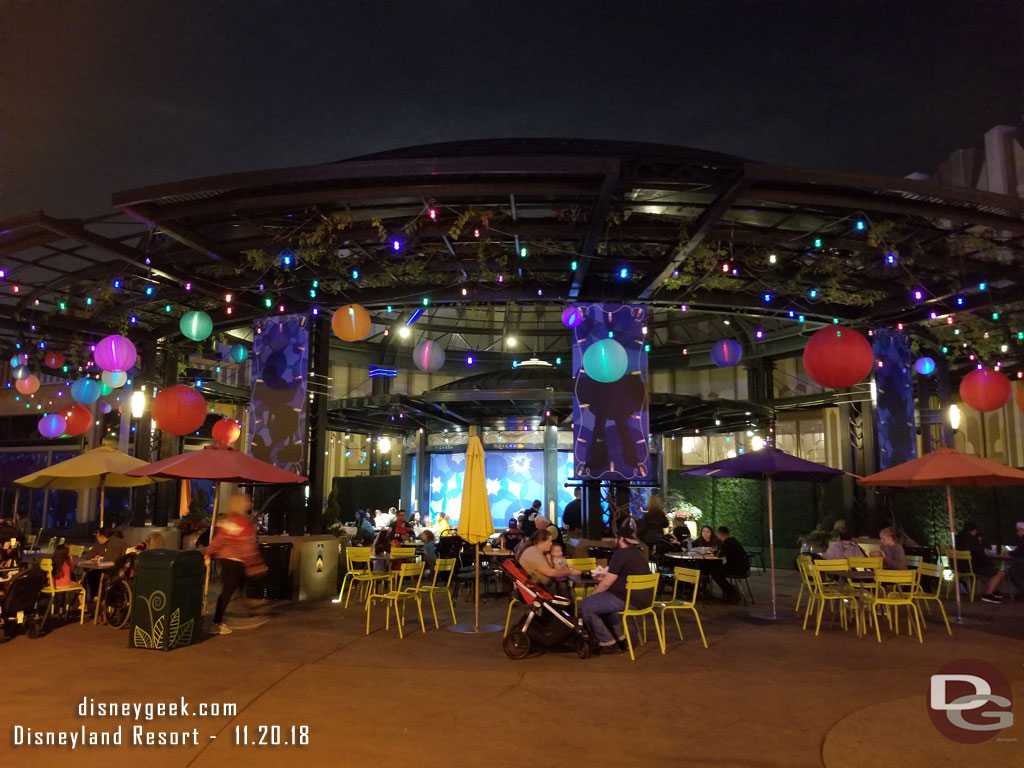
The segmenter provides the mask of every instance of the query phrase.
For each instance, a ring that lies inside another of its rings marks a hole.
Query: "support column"
[[[427,491],[429,484],[429,455],[427,451],[427,434],[421,429],[417,434],[417,439],[415,452],[416,466],[416,478],[411,490],[412,497],[416,502],[415,507],[418,512],[425,513],[429,516],[429,507]]]
[[[150,410],[152,399],[152,385],[158,378],[156,374],[156,345],[152,342],[147,342],[141,345],[137,374],[133,375],[134,385],[147,392],[145,409],[140,418],[134,420],[134,456],[144,461],[152,461],[152,434]],[[152,486],[140,486],[132,491],[131,520],[133,526],[143,526],[151,512],[151,498],[153,491]],[[129,400],[129,414],[131,409],[131,404]]]
[[[560,513],[558,506],[557,448],[558,434],[556,425],[549,425],[544,428],[543,450],[544,454],[544,516],[549,517],[552,524],[556,524]]]
[[[581,507],[583,519],[583,528],[585,532],[585,538],[596,539],[601,537],[603,525],[600,485],[599,481],[587,481],[582,484]]]
[[[326,406],[328,401],[330,364],[329,351],[331,331],[328,317],[324,315],[310,317],[310,340],[308,388],[307,459],[308,494],[305,533],[320,534],[323,526],[325,461],[327,422]]]
[[[155,504],[153,510],[153,526],[165,526],[179,519],[179,506],[180,480],[155,484]],[[168,348],[163,351],[160,361],[160,374],[155,386],[162,388],[172,386],[177,380],[177,354]],[[168,458],[180,452],[183,438],[161,431],[154,460]],[[149,387],[149,394],[153,395],[156,389]]]

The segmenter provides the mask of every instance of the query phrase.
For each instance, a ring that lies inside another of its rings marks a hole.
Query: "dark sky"
[[[5,0],[0,9],[0,216],[43,208],[59,216],[89,216],[106,211],[113,191],[215,173],[322,162],[405,145],[471,138],[522,136],[574,136],[674,143],[782,163],[899,174],[931,169],[955,148],[979,145],[987,127],[1021,121],[1024,74],[1024,5],[1018,0],[826,0],[782,2],[599,0],[357,2],[170,0]]]

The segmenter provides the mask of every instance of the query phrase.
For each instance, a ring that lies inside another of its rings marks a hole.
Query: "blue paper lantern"
[[[71,394],[74,400],[80,403],[88,405],[96,401],[102,395],[102,388],[99,382],[94,379],[88,378],[83,378],[75,381],[71,387]]]
[[[110,403],[104,402],[100,404],[100,410],[103,415],[106,415],[112,412],[112,407]]]
[[[730,339],[723,339],[716,342],[711,349],[711,358],[715,365],[722,368],[732,367],[738,364],[742,358],[742,348],[740,344],[734,340]]]
[[[575,306],[568,306],[563,311],[561,315],[562,323],[569,328],[574,328],[582,323],[584,319],[584,314],[582,310]]]
[[[229,358],[232,362],[241,363],[247,359],[249,354],[248,350],[243,344],[234,344],[229,351]]]
[[[14,368],[12,375],[15,380],[20,380],[27,379],[31,373],[30,369],[27,365],[23,364]]]
[[[613,339],[603,339],[590,345],[584,353],[582,363],[583,369],[590,378],[596,381],[604,383],[611,383],[616,381],[626,374],[628,366],[628,354],[622,345]]]
[[[47,414],[41,418],[38,424],[38,429],[41,435],[48,438],[53,438],[60,437],[64,432],[66,428],[66,422],[64,418],[57,414]]]
[[[935,371],[936,367],[935,361],[931,358],[926,356],[917,359],[914,364],[914,367],[917,373],[921,375],[929,375]]]

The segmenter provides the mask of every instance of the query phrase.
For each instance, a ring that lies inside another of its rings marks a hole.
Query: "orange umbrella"
[[[1024,472],[998,463],[946,448],[942,448],[918,458],[857,480],[862,485],[908,487],[935,486],[945,486],[949,524],[953,554],[952,563],[955,583],[959,582],[956,557],[954,510],[952,491],[953,486],[987,487],[1005,485],[1024,484]],[[961,605],[959,587],[956,588],[957,620],[961,621]]]

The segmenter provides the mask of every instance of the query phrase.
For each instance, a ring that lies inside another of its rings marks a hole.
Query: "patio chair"
[[[378,583],[389,581],[391,577],[389,572],[374,572],[371,568],[372,547],[353,547],[349,546],[345,548],[346,556],[346,570],[338,597],[333,602],[337,603],[342,601],[345,591],[346,583],[350,589],[343,605],[347,608],[352,591],[357,584],[364,585],[371,593]]]
[[[452,616],[452,624],[456,623],[456,619],[453,596],[451,590],[451,584],[456,568],[456,558],[446,558],[435,560],[433,578],[431,585],[418,588],[418,592],[424,596],[429,597],[431,610],[434,616],[435,628],[440,628],[434,600],[435,596],[443,593],[448,599]],[[439,580],[444,582],[439,584]]]
[[[814,599],[818,603],[815,637],[819,636],[821,622],[826,604],[831,603],[839,603],[841,625],[843,629],[847,629],[847,622],[846,609],[857,598],[850,588],[830,579],[823,579],[823,574],[835,573],[849,570],[848,560],[844,559],[813,561],[812,566],[812,572],[814,583]],[[855,616],[855,620],[859,622],[859,616]]]
[[[665,632],[665,611],[671,611],[681,640],[684,640],[678,618],[678,610],[691,610],[694,616],[705,648],[708,647],[697,608],[696,603],[700,577],[700,570],[676,567],[674,571],[673,591],[671,601],[667,603],[660,603],[662,632]]]
[[[406,604],[410,600],[414,600],[416,604],[421,626],[421,631],[425,634],[425,625],[423,617],[420,593],[420,584],[424,568],[424,563],[403,563],[397,572],[398,580],[395,586],[388,592],[384,594],[376,593],[370,595],[366,605],[366,634],[370,635],[370,623],[373,601],[380,601],[391,604],[394,609],[400,639],[404,638],[403,628]],[[390,612],[391,608],[386,605],[386,630],[390,629]]]
[[[942,584],[942,569],[940,565],[929,563],[921,563],[916,570],[917,576],[912,595],[915,603],[922,604],[930,611],[929,603],[934,601],[938,606],[949,635],[953,635],[948,620],[940,595]],[[935,586],[934,591],[924,588],[922,582],[924,578],[935,579]],[[922,624],[926,628],[927,624]]]
[[[85,549],[84,545],[69,545],[69,552],[72,557],[79,557],[83,554]]]
[[[916,623],[919,642],[923,642],[921,628],[923,620],[915,600],[915,591],[918,575],[917,571],[899,570],[879,570],[875,572],[876,596],[865,598],[875,625],[877,640],[881,643],[879,623],[875,610],[880,605],[892,610],[890,621],[895,620],[895,633],[899,635],[899,607],[907,607],[907,616],[908,632],[912,635],[911,616]]]
[[[966,550],[957,550],[956,555],[957,573],[959,580],[970,583],[969,594],[970,602],[974,602],[975,593],[977,584],[977,578],[973,570],[973,564],[970,552]],[[953,551],[951,547],[942,547],[942,554],[946,557],[949,564],[949,568],[952,570]],[[951,590],[955,587],[952,579],[947,582],[947,599],[951,597]]]
[[[808,591],[808,611],[813,601],[814,589],[811,565],[814,560],[808,555],[799,555],[796,559],[797,569],[801,578],[801,583],[795,608],[795,612],[799,614],[804,591]]]
[[[663,627],[659,626],[659,619],[654,607],[654,602],[660,578],[659,574],[632,575],[627,576],[626,584],[627,590],[624,610],[619,613],[623,620],[623,628],[625,632],[631,660],[635,660],[633,645],[628,625],[628,619],[633,618],[636,625],[638,619],[643,618],[642,632],[643,642],[647,641],[647,617],[650,616],[653,621],[661,652],[665,654],[665,644]],[[641,593],[650,589],[651,604],[645,608],[630,608],[637,603],[635,593]]]
[[[588,573],[594,570],[597,566],[596,558],[589,557],[587,558],[571,558],[567,559],[568,566],[584,573]],[[582,586],[577,586],[573,585],[573,595],[577,604],[587,596],[588,587],[586,585]],[[589,589],[593,589],[592,585]]]
[[[39,592],[50,597],[48,606],[44,613],[43,623],[44,625],[47,617],[55,613],[55,602],[58,595],[64,598],[71,596],[78,597],[80,604],[80,624],[84,624],[86,601],[86,589],[80,584],[75,584],[59,587],[54,585],[52,559],[44,557],[39,564],[41,569],[47,574],[47,585]]]

